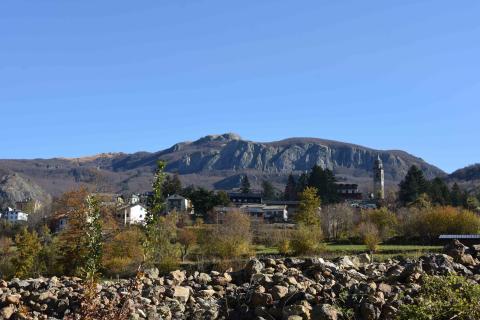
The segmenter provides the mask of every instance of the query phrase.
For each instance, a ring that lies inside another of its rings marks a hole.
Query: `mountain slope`
[[[466,167],[455,171],[448,176],[448,180],[452,183],[456,183],[468,190],[480,189],[480,163],[472,165]]]
[[[105,192],[141,192],[149,189],[154,170],[158,159],[167,161],[167,172],[178,172],[185,185],[192,184],[225,189],[236,187],[242,174],[249,174],[253,186],[259,186],[262,179],[268,179],[279,187],[283,185],[291,172],[299,174],[308,170],[315,164],[333,170],[340,180],[359,183],[366,192],[371,184],[371,169],[378,154],[384,161],[386,185],[396,185],[404,176],[410,166],[414,164],[421,168],[427,177],[445,176],[444,172],[420,159],[405,152],[396,150],[382,151],[347,143],[313,138],[292,138],[280,141],[263,143],[244,140],[237,135],[231,134],[209,135],[193,142],[184,142],[176,144],[169,148],[155,153],[141,152],[130,154],[119,153],[115,154],[102,154],[97,156],[73,159],[0,160],[0,167],[19,173],[29,178],[51,194],[56,195],[70,188],[83,184]]]

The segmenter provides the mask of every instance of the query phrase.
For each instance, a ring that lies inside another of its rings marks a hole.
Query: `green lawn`
[[[439,246],[406,245],[380,245],[377,254],[387,258],[400,255],[413,257],[428,252],[440,252],[443,247]],[[362,253],[368,251],[366,246],[364,245],[335,244],[327,243],[325,253],[330,256],[339,255],[350,255]],[[278,255],[280,251],[275,247],[269,247],[262,245],[255,245],[255,253],[258,255]]]

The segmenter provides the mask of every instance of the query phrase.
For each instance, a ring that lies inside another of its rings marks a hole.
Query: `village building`
[[[118,221],[124,225],[143,224],[145,221],[147,213],[147,209],[142,205],[137,203],[135,204],[130,204],[122,206],[117,208],[116,217]]]
[[[361,200],[362,198],[362,193],[359,191],[358,184],[337,183],[337,191],[342,200]]]
[[[8,207],[6,211],[1,214],[1,218],[11,223],[27,223],[29,214],[16,209],[14,209],[10,207]]]
[[[244,204],[261,204],[262,202],[262,194],[260,193],[248,193],[234,192],[230,192],[232,193],[228,193],[229,198],[232,203],[238,206],[240,206]]]
[[[188,199],[182,196],[176,194],[168,197],[167,196],[166,203],[167,211],[169,212],[173,212],[173,211],[185,213],[194,214],[194,209],[191,200]]]

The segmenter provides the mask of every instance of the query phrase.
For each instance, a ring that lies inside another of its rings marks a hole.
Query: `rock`
[[[12,294],[14,295],[9,295],[6,297],[6,301],[8,304],[19,305],[21,301],[21,295],[17,294]]]
[[[0,314],[0,319],[10,319],[14,313],[15,312],[15,308],[14,307],[10,305],[11,306],[7,306],[1,309]]]
[[[367,264],[371,263],[371,258],[369,254],[367,253],[363,253],[357,256],[357,257],[360,263],[363,264]]]
[[[251,302],[254,307],[259,306],[267,306],[272,304],[273,303],[273,299],[271,294],[260,292],[255,292],[252,294],[251,301]]]
[[[169,278],[171,278],[174,282],[174,284],[179,285],[183,283],[185,281],[186,277],[185,273],[184,271],[176,270],[169,273]]]
[[[456,260],[454,261],[459,261],[463,255],[464,255],[466,250],[469,247],[464,246],[459,240],[455,239],[446,244],[443,249],[446,254],[454,258]]]
[[[295,318],[291,318],[292,316],[299,317],[299,319],[304,319],[302,320],[310,319],[310,316],[311,308],[307,303],[303,304],[301,304],[286,306],[283,310],[283,319],[297,319]]]
[[[158,268],[149,268],[151,269],[146,269],[144,272],[145,276],[150,279],[157,279],[159,276],[159,272]]]
[[[360,310],[361,314],[363,320],[375,320],[380,318],[380,310],[374,305],[370,303],[362,303]]]
[[[210,276],[208,274],[204,273],[200,273],[197,278],[197,280],[200,284],[204,284],[205,285],[211,282],[212,280]]]
[[[176,286],[172,289],[174,290],[173,295],[173,297],[177,299],[181,302],[187,302],[190,296],[190,289],[186,287],[178,286]]]
[[[272,286],[271,293],[274,300],[279,300],[286,296],[288,293],[288,288],[284,286],[277,285],[273,287]]]
[[[317,305],[313,307],[312,314],[312,320],[337,320],[338,316],[338,311],[332,306],[328,304],[324,304],[320,305]]]
[[[256,274],[261,273],[261,272],[263,268],[263,264],[257,259],[251,259],[247,264],[244,269],[249,279],[253,274]]]
[[[473,257],[469,254],[464,254],[459,258],[459,262],[462,264],[469,266],[475,266],[477,263]]]
[[[377,288],[378,290],[379,291],[384,293],[385,294],[390,294],[392,291],[392,287],[389,285],[385,283],[380,283]]]

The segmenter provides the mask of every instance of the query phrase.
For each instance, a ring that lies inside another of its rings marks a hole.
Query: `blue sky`
[[[480,1],[319,1],[223,1],[192,0],[152,1],[41,1],[5,0],[0,2],[0,116],[3,132],[0,142],[0,158],[24,158],[89,155],[104,152],[157,151],[182,140],[193,140],[208,134],[234,132],[249,140],[267,141],[296,136],[310,136],[351,142],[381,149],[404,149],[447,171],[480,161],[479,134],[480,104]]]

